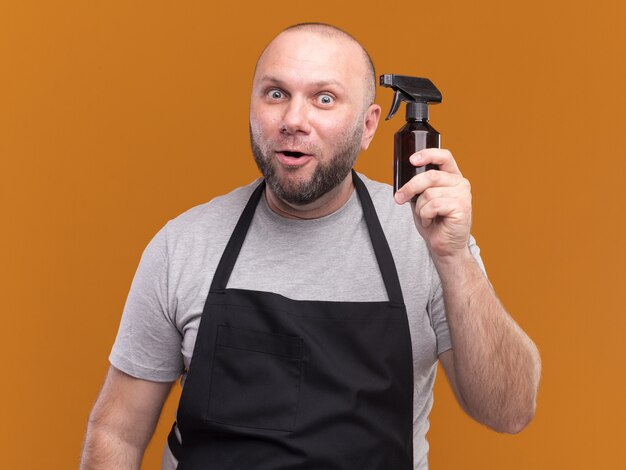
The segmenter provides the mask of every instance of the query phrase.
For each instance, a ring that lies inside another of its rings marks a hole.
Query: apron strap
[[[390,303],[403,304],[403,296],[394,260],[376,212],[373,202],[365,185],[354,170],[352,170],[353,182],[360,200],[364,216],[375,254],[387,292]],[[211,284],[210,291],[213,292],[225,290],[229,279],[252,221],[258,203],[265,188],[265,181],[262,181],[253,192],[240,217],[224,251],[217,268]]]
[[[174,422],[167,439],[168,445],[170,450],[172,454],[176,459],[176,460],[180,462],[183,452],[182,444],[179,441],[175,431],[176,427],[176,422]]]
[[[210,291],[220,291],[226,289],[227,284],[241,249],[254,215],[258,203],[265,187],[264,179],[257,187],[252,194],[239,219],[219,262],[211,284]]]
[[[362,208],[374,250],[390,302],[400,304],[404,303],[401,287],[394,259],[390,249],[370,195],[364,183],[358,176],[354,170],[352,170],[353,180],[361,202]]]

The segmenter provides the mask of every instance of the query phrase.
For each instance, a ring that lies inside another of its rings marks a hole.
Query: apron
[[[412,349],[406,310],[394,261],[368,191],[354,170],[352,175],[389,300],[377,302],[353,302],[293,300],[276,293],[227,288],[227,284],[265,186],[264,180],[253,192],[233,232],[215,272],[201,318],[194,350],[179,404],[176,424],[183,438],[180,445],[173,428],[167,442],[179,462],[177,470],[276,470],[280,469],[369,470],[409,470],[413,468],[413,382]]]

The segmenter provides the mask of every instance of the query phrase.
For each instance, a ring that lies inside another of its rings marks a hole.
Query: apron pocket
[[[304,346],[302,339],[297,337],[236,328],[220,325],[217,332],[216,348],[211,376],[208,410],[208,420],[213,422],[238,426],[284,431],[294,431],[299,397]]]

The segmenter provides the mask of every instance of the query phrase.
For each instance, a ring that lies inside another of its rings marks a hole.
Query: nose
[[[287,135],[306,134],[310,133],[309,110],[306,101],[302,98],[295,96],[290,99],[285,108],[280,129],[280,132]]]

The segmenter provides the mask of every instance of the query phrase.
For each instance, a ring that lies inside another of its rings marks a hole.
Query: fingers
[[[436,170],[430,170],[423,173],[416,175],[397,191],[394,197],[398,204],[402,204],[410,200],[414,195],[423,193],[430,188],[443,188],[441,187],[455,188],[455,191],[462,193],[469,192],[469,181],[464,178],[459,174],[455,174]]]
[[[438,198],[457,198],[462,196],[462,191],[460,191],[455,187],[444,186],[442,187],[432,187],[427,189],[420,195],[419,202],[423,205],[432,200]]]
[[[450,151],[446,149],[429,148],[421,150],[410,157],[410,162],[415,166],[422,166],[431,163],[439,166],[439,170],[455,174],[462,175],[455,160]]]
[[[423,228],[430,226],[433,221],[437,216],[445,217],[449,217],[458,209],[458,202],[452,198],[440,198],[433,200],[420,207],[416,207],[415,212]]]
[[[420,224],[425,228],[431,225],[434,219],[439,216],[447,218],[450,221],[456,218],[459,222],[466,219],[471,213],[471,208],[467,200],[459,197],[438,197],[427,200],[423,200],[420,196],[415,208],[415,214]]]

